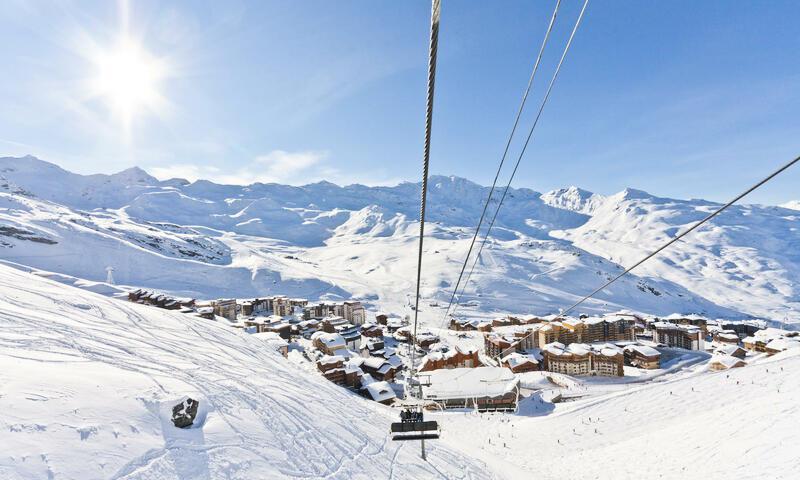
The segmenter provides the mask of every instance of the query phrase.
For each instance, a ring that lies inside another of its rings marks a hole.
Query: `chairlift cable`
[[[585,0],[582,8],[567,42],[559,62],[549,84],[546,92],[522,149],[518,157],[511,175],[504,189],[503,193],[485,234],[466,280],[462,286],[462,292],[456,303],[458,307],[461,298],[465,292],[468,283],[470,279],[497,218],[499,212],[503,204],[524,155],[551,93],[567,54],[570,48],[576,32],[580,25],[587,7],[589,0]]]
[[[417,267],[413,335],[411,339],[411,368],[410,379],[414,378],[417,374],[415,366],[416,362],[416,345],[415,341],[417,334],[420,292],[427,191],[434,96],[435,79],[440,15],[440,0],[432,0],[427,87],[425,136],[423,158],[423,168],[420,203],[420,222]],[[425,440],[438,438],[438,433],[425,433],[429,431],[438,430],[438,424],[434,422],[424,422],[422,418],[422,409],[420,405],[418,419],[409,422],[401,417],[401,422],[391,424],[392,434],[399,433],[399,435],[393,436],[392,440],[421,440],[421,458],[426,461]],[[421,383],[418,379],[419,388],[421,392]],[[404,434],[410,430],[412,435]],[[407,390],[410,383],[406,383]]]
[[[429,172],[429,164],[435,81],[440,13],[440,0],[432,0],[431,25],[430,36],[428,70],[426,108],[426,119],[423,158],[423,167],[420,206],[419,243],[417,264],[416,289],[414,311],[414,323],[412,341],[412,347],[417,334],[420,292],[426,207],[427,187]],[[412,379],[415,373],[416,348],[412,348],[411,359],[411,368]]]
[[[530,76],[529,81],[523,95],[510,133],[506,144],[487,198],[484,204],[483,209],[471,241],[455,286],[444,315],[442,323],[445,322],[452,306],[474,246],[478,236],[491,200],[495,190],[499,176],[503,167],[513,138],[516,132],[518,125],[542,58],[557,16],[561,0],[557,0],[556,4]]]

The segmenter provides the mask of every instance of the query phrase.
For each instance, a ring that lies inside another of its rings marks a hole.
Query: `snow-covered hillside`
[[[388,427],[395,415],[393,410],[357,396],[290,363],[260,339],[209,320],[120,301],[56,283],[0,265],[0,479],[195,479],[378,478],[413,479],[436,478],[478,479],[493,478],[483,465],[441,445],[430,445],[429,464],[419,460],[417,447],[388,441]],[[185,431],[171,424],[171,408],[187,395],[201,402],[196,424]]]
[[[450,436],[463,439],[468,452],[485,461],[493,468],[503,470],[511,478],[634,480],[649,479],[761,480],[790,480],[800,477],[800,431],[796,428],[800,418],[800,382],[796,379],[800,364],[800,352],[794,349],[758,363],[724,372],[705,372],[672,380],[650,383],[597,398],[557,404],[554,411],[549,403],[539,405],[537,396],[527,399],[530,416],[518,415],[502,421],[490,414],[442,414],[437,417]]]
[[[283,294],[308,297],[357,297],[382,309],[405,313],[414,276],[419,184],[405,183],[393,187],[341,186],[323,182],[297,187],[277,184],[219,185],[207,181],[157,180],[136,168],[113,175],[77,175],[32,157],[0,159],[0,259],[94,281],[103,281],[110,265],[117,283],[160,289],[174,294],[207,298]],[[585,295],[647,251],[707,213],[715,205],[707,201],[661,199],[633,189],[606,197],[572,187],[541,194],[528,189],[512,189],[464,298],[474,306],[459,309],[465,315],[490,315],[502,312],[545,314],[555,312]],[[746,205],[727,212],[664,256],[611,287],[583,309],[594,312],[627,309],[659,314],[678,312],[733,317],[756,316],[797,322],[793,315],[800,307],[800,212],[786,208]],[[488,189],[457,177],[431,177],[423,291],[425,299],[447,302]],[[444,310],[432,306],[422,312],[423,322],[440,323]]]

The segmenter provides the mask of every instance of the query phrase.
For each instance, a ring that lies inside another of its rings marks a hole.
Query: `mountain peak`
[[[159,183],[158,180],[150,175],[144,170],[137,166],[133,166],[110,176],[115,179],[130,183],[149,184],[154,185]]]
[[[800,210],[800,200],[793,200],[795,201],[790,201],[781,205],[780,206],[784,208],[795,210]]]
[[[541,195],[540,198],[544,203],[553,207],[569,210],[581,213],[590,214],[604,200],[603,196],[594,193],[575,186],[569,186],[569,187],[552,190]]]

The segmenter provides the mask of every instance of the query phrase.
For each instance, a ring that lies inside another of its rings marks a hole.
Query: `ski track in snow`
[[[0,266],[0,361],[3,365],[2,384],[12,386],[0,400],[0,443],[13,446],[7,457],[0,455],[0,478],[36,478],[40,471],[29,458],[45,454],[55,478],[112,478],[116,479],[179,478],[379,478],[492,478],[482,466],[442,447],[432,446],[429,466],[417,461],[415,452],[387,441],[392,410],[357,397],[317,376],[298,369],[257,339],[209,321],[106,298],[62,286]],[[108,412],[83,403],[93,393],[58,383],[44,385],[19,373],[29,370],[71,372],[83,381],[96,382],[100,396],[108,403]],[[174,429],[165,410],[185,395],[196,397],[208,408],[201,428]],[[21,438],[9,425],[41,423],[52,437]],[[45,402],[21,400],[12,385],[25,385],[26,392],[48,398]],[[108,373],[98,374],[98,370],[110,369],[119,380],[109,381]],[[49,411],[56,400],[59,411]],[[114,407],[119,399],[125,405]],[[48,390],[60,391],[59,397]]]

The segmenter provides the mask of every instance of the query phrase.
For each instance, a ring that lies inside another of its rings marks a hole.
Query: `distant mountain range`
[[[30,156],[0,158],[0,259],[95,281],[105,280],[110,265],[117,283],[160,289],[174,294],[207,298],[283,294],[313,298],[357,297],[378,308],[407,314],[415,273],[419,183],[402,183],[394,187],[338,186],[326,181],[302,186],[257,183],[247,186],[221,185],[206,181],[158,180],[137,167],[112,175],[79,175]],[[525,188],[511,190],[464,299],[471,306],[458,309],[464,315],[491,315],[505,312],[550,314],[570,304],[718,206],[710,201],[660,198],[632,188],[607,197],[572,187],[542,194]],[[732,208],[585,305],[586,313],[625,309],[658,314],[677,312],[741,318],[754,317],[800,322],[800,272],[800,201],[781,206],[741,205]],[[423,320],[435,326],[440,319],[489,189],[459,177],[432,176],[429,203],[423,293],[426,298]]]

